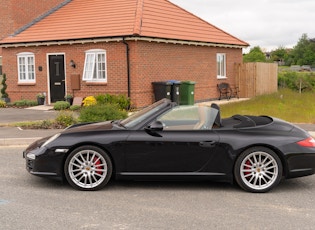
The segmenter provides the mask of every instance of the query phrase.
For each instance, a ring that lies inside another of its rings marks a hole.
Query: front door
[[[49,55],[49,66],[50,86],[50,101],[53,102],[64,100],[65,92],[65,72],[64,59],[64,55]]]

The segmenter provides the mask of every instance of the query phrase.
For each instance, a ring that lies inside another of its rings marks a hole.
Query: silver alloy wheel
[[[254,190],[263,190],[273,185],[277,180],[279,173],[279,168],[277,162],[273,156],[265,152],[261,151],[257,151],[249,154],[242,160],[240,168],[240,173],[242,181],[250,188]]]
[[[106,177],[108,172],[108,168],[107,163],[105,159],[99,152],[92,150],[85,149],[76,153],[76,154],[72,156],[69,162],[68,166],[68,170],[69,176],[73,183],[81,188],[86,189],[91,189],[96,187],[104,181]]]

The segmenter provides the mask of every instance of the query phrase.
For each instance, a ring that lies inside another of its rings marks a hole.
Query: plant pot
[[[6,103],[9,103],[10,102],[10,98],[1,98],[0,100],[2,100]]]
[[[66,102],[70,102],[69,103],[71,106],[73,102],[73,98],[66,98]]]
[[[44,105],[45,99],[46,98],[42,98],[38,97],[37,99],[38,105]]]

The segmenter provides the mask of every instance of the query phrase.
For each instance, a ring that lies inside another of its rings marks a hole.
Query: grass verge
[[[300,93],[287,89],[280,89],[277,93],[266,95],[258,96],[247,101],[240,102],[221,105],[222,117],[227,117],[231,116],[235,114],[252,115],[266,115],[276,117],[290,122],[297,123],[315,123],[315,94],[311,92]]]

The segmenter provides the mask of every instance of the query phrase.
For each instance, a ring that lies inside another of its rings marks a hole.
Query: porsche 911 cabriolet
[[[78,124],[71,126],[57,134],[37,141],[29,146],[23,153],[26,163],[26,168],[32,175],[54,178],[67,181],[73,188],[81,190],[100,190],[112,179],[145,180],[214,180],[226,182],[235,182],[243,189],[250,192],[266,192],[274,188],[283,179],[305,176],[314,174],[315,166],[315,141],[309,133],[294,125],[279,119],[267,116],[236,115],[222,119],[219,106],[215,104],[208,106],[197,105],[189,106],[179,106],[167,99],[163,99],[147,107],[122,120]]]

